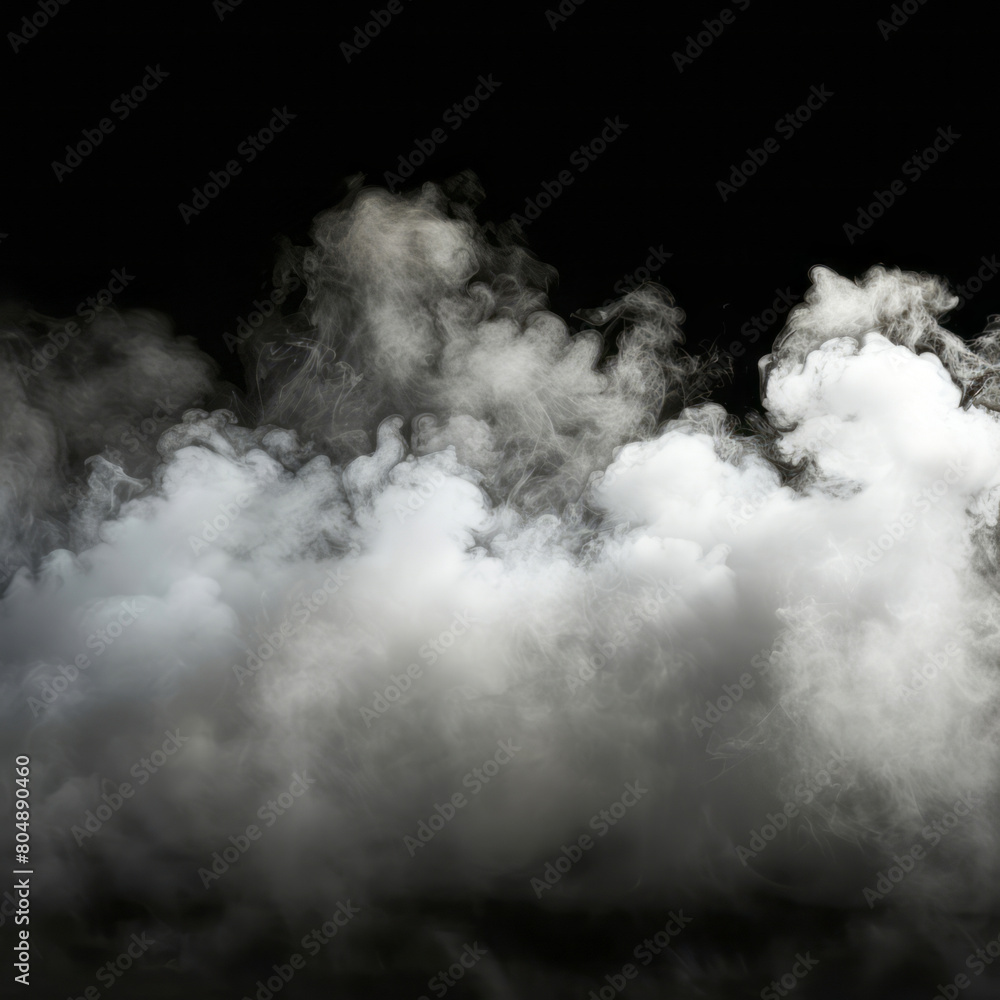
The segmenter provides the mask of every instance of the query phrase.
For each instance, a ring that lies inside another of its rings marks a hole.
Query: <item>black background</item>
[[[738,413],[759,404],[756,364],[780,329],[779,320],[753,345],[739,336],[741,326],[770,307],[779,288],[803,296],[812,265],[823,264],[854,278],[876,263],[943,275],[957,287],[997,251],[994,23],[978,9],[929,0],[886,38],[878,22],[892,17],[893,3],[813,8],[751,1],[681,73],[673,57],[723,9],[722,2],[658,6],[588,0],[553,28],[546,14],[558,0],[516,6],[401,0],[403,10],[348,62],[341,48],[386,0],[330,4],[245,0],[221,16],[213,2],[99,5],[72,0],[15,53],[9,35],[40,8],[30,0],[12,0],[1,16],[0,69],[5,100],[0,255],[0,295],[53,316],[69,315],[120,268],[135,276],[116,304],[159,308],[218,361],[224,377],[240,383],[241,367],[222,339],[268,290],[278,238],[305,243],[313,216],[340,200],[348,177],[360,173],[375,185],[441,123],[446,109],[473,93],[481,74],[501,82],[497,91],[414,173],[414,185],[473,169],[487,192],[478,217],[500,223],[525,207],[615,116],[629,127],[524,233],[531,250],[560,271],[552,307],[564,317],[612,297],[615,283],[644,264],[652,245],[673,254],[657,275],[685,311],[689,345],[746,346],[716,398]],[[984,287],[947,325],[966,337],[979,333],[1000,302],[999,280]],[[243,162],[242,172],[187,225],[177,208],[233,157]],[[908,190],[869,230],[850,243],[843,227],[896,179]],[[772,136],[781,149],[724,203],[716,184]],[[61,182],[51,166],[106,116],[115,130]],[[296,118],[251,164],[237,156],[239,143],[268,124],[275,106]],[[170,74],[124,122],[109,111],[113,100],[142,81],[148,64]],[[941,128],[961,137],[917,182],[905,176],[903,163],[932,143]],[[790,139],[777,135],[775,122],[802,105],[815,85],[834,94]]]
[[[563,316],[610,298],[615,282],[643,265],[652,245],[674,254],[657,275],[687,314],[688,345],[741,342],[748,352],[735,361],[735,381],[716,396],[736,411],[758,403],[756,367],[781,321],[751,346],[738,337],[739,327],[771,305],[778,288],[804,294],[810,266],[822,263],[854,278],[874,262],[940,274],[959,285],[997,250],[992,23],[964,8],[929,0],[885,39],[878,20],[892,17],[892,4],[817,9],[750,2],[681,73],[673,58],[723,5],[643,6],[587,0],[553,28],[546,14],[557,3],[504,7],[401,0],[403,10],[348,62],[341,48],[367,20],[372,3],[309,4],[247,0],[227,11],[211,3],[95,5],[71,0],[26,44],[3,43],[0,61],[6,73],[5,197],[0,220],[0,295],[60,316],[106,285],[115,267],[136,276],[117,304],[160,308],[220,362],[224,376],[239,382],[241,369],[221,338],[268,286],[277,236],[305,243],[312,216],[340,200],[346,178],[360,172],[375,185],[441,123],[445,110],[472,93],[481,74],[501,82],[499,89],[414,172],[415,185],[472,168],[488,193],[478,217],[501,223],[569,166],[572,152],[599,135],[605,118],[618,116],[629,128],[524,233],[531,250],[560,271],[552,306]],[[297,118],[187,226],[177,208],[270,119],[272,106],[286,106]],[[851,245],[843,227],[896,178],[906,183],[906,194]],[[725,203],[716,184],[770,136],[781,149]],[[72,173],[57,180],[52,164],[108,115],[116,128]],[[917,182],[904,177],[902,163],[932,142],[941,126],[962,136]],[[170,74],[124,122],[108,110],[117,96],[141,82],[148,63]],[[999,281],[954,315],[951,327],[966,336],[979,332],[1000,297]],[[790,139],[778,136],[774,123],[804,102],[814,84],[834,94]],[[39,9],[27,1],[6,7],[1,26],[10,33]]]

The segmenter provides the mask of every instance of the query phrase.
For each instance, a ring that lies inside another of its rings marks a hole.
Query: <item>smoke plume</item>
[[[355,184],[343,203],[315,218],[311,247],[285,247],[275,266],[275,286],[305,291],[242,346],[248,392],[220,383],[214,363],[154,312],[115,312],[62,339],[63,322],[10,306],[2,318],[0,544],[7,571],[0,616],[6,757],[30,755],[34,914],[46,931],[45,962],[78,995],[95,980],[91,970],[143,930],[156,942],[137,964],[166,982],[224,980],[231,996],[246,995],[347,900],[357,911],[303,973],[353,996],[402,995],[370,985],[380,974],[422,987],[420,953],[445,969],[499,907],[543,923],[596,917],[623,941],[596,976],[505,959],[500,935],[465,987],[478,997],[587,995],[642,936],[621,914],[683,907],[694,921],[678,940],[678,961],[629,986],[634,996],[720,995],[742,976],[756,995],[786,951],[713,943],[707,928],[799,906],[841,914],[849,931],[805,941],[775,920],[775,941],[849,951],[872,982],[896,969],[915,940],[946,965],[972,947],[945,927],[997,911],[1000,600],[996,543],[1000,488],[1000,347],[996,328],[968,344],[942,325],[957,301],[944,279],[877,266],[855,281],[822,267],[761,366],[761,413],[740,421],[708,398],[724,362],[684,350],[684,314],[664,287],[649,283],[570,325],[547,308],[555,270],[537,261],[510,230],[479,227],[475,180],[467,176],[401,196]]]

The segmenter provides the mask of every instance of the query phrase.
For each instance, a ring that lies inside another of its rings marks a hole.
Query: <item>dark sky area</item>
[[[393,5],[275,3],[127,4],[48,3],[53,16],[26,0],[4,11],[5,195],[0,217],[0,294],[52,315],[71,313],[122,268],[133,277],[116,302],[160,308],[220,362],[225,377],[239,381],[242,373],[222,338],[267,290],[278,238],[304,243],[313,215],[337,202],[353,174],[379,185],[416,151],[429,150],[407,183],[417,184],[472,169],[487,192],[478,217],[499,223],[558,192],[524,231],[531,250],[560,271],[552,307],[564,316],[612,297],[615,284],[648,264],[686,312],[689,345],[735,346],[735,381],[716,396],[737,412],[758,403],[756,365],[782,323],[768,312],[781,292],[797,301],[807,288],[809,266],[822,263],[854,277],[875,263],[941,274],[961,285],[997,252],[992,26],[941,2],[807,10],[740,0],[729,7],[553,2],[513,7],[393,0]],[[953,317],[952,328],[966,336],[980,332],[1000,298],[1000,285],[987,284]],[[182,218],[181,208],[234,159],[241,169],[197,214]],[[246,142],[269,126],[275,108],[291,117],[268,144]],[[765,332],[739,333],[756,318]],[[879,218],[858,217],[873,201]],[[87,131],[101,138],[87,155]]]

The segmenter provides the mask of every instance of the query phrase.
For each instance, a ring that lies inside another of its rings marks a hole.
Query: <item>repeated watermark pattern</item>
[[[88,810],[84,813],[82,825],[74,824],[70,830],[78,846],[82,846],[84,841],[95,836],[112,817],[128,800],[132,799],[137,789],[127,781],[122,783],[110,793],[102,793],[102,802],[92,810]],[[130,768],[129,773],[138,780],[138,787],[142,787],[150,780],[151,776],[159,772],[190,738],[181,734],[180,729],[165,732],[166,738],[161,745],[150,753],[148,757],[143,757]]]
[[[386,7],[377,10],[369,9],[370,20],[355,26],[354,33],[350,42],[341,42],[339,47],[343,56],[348,64],[370,45],[373,40],[381,35],[382,31],[389,26],[395,16],[399,15],[404,9],[402,0],[388,0]]]
[[[469,970],[473,969],[488,953],[487,949],[480,947],[476,940],[471,945],[466,943],[455,962],[450,965],[447,970],[440,970],[427,982],[427,989],[439,998],[444,996],[448,990],[460,982]],[[428,996],[423,995],[417,1000],[429,1000]]]
[[[209,888],[238,863],[250,849],[253,843],[261,839],[264,831],[256,824],[249,824],[243,832],[228,836],[229,844],[220,851],[212,852],[210,868],[201,867],[196,871],[205,889]],[[303,771],[301,775],[295,771],[291,776],[292,780],[287,789],[273,799],[262,804],[255,814],[264,824],[265,829],[272,827],[280,816],[284,815],[295,806],[297,800],[309,790],[310,786],[316,784],[316,780]]]
[[[36,5],[36,10],[29,16],[25,15],[22,19],[20,25],[20,34],[14,31],[8,32],[7,38],[15,54],[37,36],[42,29],[47,26],[50,22],[70,0],[40,0]]]
[[[780,142],[775,137],[767,137],[759,147],[747,147],[747,159],[738,164],[731,164],[728,181],[716,181],[716,188],[724,203],[767,163],[771,156],[779,152],[781,148]],[[822,85],[812,85],[810,94],[802,104],[776,121],[773,128],[782,138],[789,139],[795,135],[795,131],[811,120],[814,113],[822,108],[834,93]]]
[[[805,977],[819,964],[819,960],[812,957],[808,950],[805,954],[796,953],[794,962],[788,972],[784,973],[778,980],[774,980],[760,991],[761,1000],[776,1000],[780,997],[784,997],[794,990]]]
[[[498,741],[498,750],[481,765],[473,768],[462,777],[461,786],[469,790],[469,796],[460,790],[453,792],[443,805],[435,802],[432,812],[425,821],[422,817],[417,823],[416,836],[408,834],[403,836],[402,841],[412,859],[418,851],[423,848],[457,816],[458,812],[469,804],[470,797],[478,795],[500,772],[501,768],[512,761],[515,754],[524,748],[514,744],[512,739]]]
[[[413,148],[405,154],[399,155],[395,171],[386,171],[383,176],[387,189],[393,193],[421,167],[450,136],[440,125],[432,130],[427,138],[414,139]],[[475,89],[461,101],[454,103],[442,113],[442,123],[455,132],[503,85],[490,74],[486,76],[479,75]]]
[[[523,213],[514,213],[510,218],[524,229],[534,222],[576,181],[578,175],[585,173],[589,168],[629,127],[617,114],[614,118],[605,117],[603,130],[587,143],[582,144],[569,156],[569,164],[574,169],[565,168],[558,173],[555,180],[542,182],[540,191],[532,198],[525,198]]]
[[[51,166],[59,183],[76,168],[103,143],[105,137],[113,133],[116,127],[112,117],[106,116],[101,118],[95,127],[81,130],[82,138],[72,145],[67,144],[65,148],[66,154],[64,161],[52,161]],[[129,91],[123,92],[111,102],[109,110],[121,121],[127,119],[170,74],[157,63],[155,67],[147,65],[145,75],[140,83],[132,87]]]
[[[359,711],[368,729],[409,691],[415,681],[423,678],[423,667],[418,661],[412,661],[402,673],[390,675],[390,683],[380,691],[373,691],[373,700],[370,706],[360,706]],[[455,614],[450,625],[444,629],[434,638],[421,645],[417,654],[428,666],[432,666],[450,650],[458,639],[466,634],[471,623],[481,621],[466,611]]]
[[[543,893],[554,888],[571,868],[583,858],[585,852],[590,851],[595,845],[594,839],[588,834],[582,834],[569,846],[561,845],[560,852],[553,861],[547,861],[543,867],[541,876],[534,876],[529,880],[529,884],[538,899]],[[642,786],[638,780],[625,784],[623,793],[620,798],[591,817],[587,827],[594,831],[598,837],[605,837],[650,790]]]
[[[901,178],[896,178],[885,188],[872,191],[873,201],[866,206],[858,206],[854,224],[848,221],[842,225],[849,244],[853,245],[856,240],[870,229],[909,189]],[[916,183],[962,135],[949,126],[938,128],[937,134],[930,144],[920,153],[916,154],[904,161],[900,168],[900,173]]]
[[[177,207],[184,224],[189,225],[192,219],[200,215],[229,185],[231,181],[242,173],[243,165],[235,157],[228,160],[220,170],[209,171],[208,180],[201,186],[192,188],[191,203],[180,202]],[[249,134],[238,145],[236,151],[246,164],[252,163],[297,116],[285,106],[272,108],[272,116],[267,124],[255,133]]]
[[[902,4],[894,3],[890,9],[891,13],[888,19],[881,18],[875,23],[884,41],[888,39],[907,24],[910,19],[929,0],[903,0]]]
[[[78,653],[71,664],[59,664],[57,674],[40,681],[40,698],[28,697],[27,703],[36,719],[78,680],[82,671],[88,670],[99,657],[119,639],[147,608],[137,597],[121,602],[117,613],[103,626],[92,631],[85,640],[85,646],[93,654]]]
[[[27,385],[32,377],[37,377],[69,344],[71,339],[80,335],[82,327],[74,320],[69,320],[60,327],[45,334],[49,342],[32,351],[30,367],[17,362],[15,368],[23,384]],[[122,268],[113,270],[108,284],[97,292],[85,298],[76,306],[75,313],[86,323],[92,322],[99,314],[112,305],[115,295],[120,294],[135,277]]]
[[[693,921],[693,917],[686,916],[682,908],[677,912],[672,910],[668,912],[668,919],[664,925],[635,946],[632,953],[637,962],[641,962],[642,966],[649,966],[655,958],[671,947],[675,939]],[[611,1000],[626,989],[629,983],[639,977],[641,970],[634,962],[625,963],[618,971],[604,975],[604,983],[596,990],[592,989],[588,995],[588,1000]]]
[[[311,929],[301,940],[300,945],[307,953],[309,957],[315,957],[362,911],[348,900],[338,902],[332,916],[319,927]],[[255,984],[256,990],[252,998],[246,995],[241,1000],[271,1000],[291,982],[297,972],[303,970],[306,965],[306,958],[298,951],[288,956],[285,963],[271,965],[272,974],[266,980],[258,979]]]
[[[922,842],[914,843],[908,850],[892,856],[893,864],[886,869],[878,871],[873,885],[864,887],[862,894],[869,907],[874,908],[877,902],[887,897],[942,841],[970,815],[973,809],[982,803],[981,797],[972,793],[964,793],[952,805],[950,809],[921,829]]]
[[[692,35],[688,35],[685,39],[686,44],[683,53],[675,50],[672,54],[674,64],[680,74],[720,37],[726,28],[734,23],[736,15],[731,8],[727,7],[721,10],[716,18],[702,20],[703,29]],[[749,7],[751,0],[736,0],[737,12],[745,12]]]
[[[351,577],[342,565],[327,572],[322,582],[311,594],[298,598],[287,615],[276,629],[259,636],[262,640],[255,649],[248,652],[242,665],[237,663],[232,665],[232,669],[241,686],[260,671],[263,667],[285,644],[292,635],[309,621],[310,617],[329,601]]]
[[[849,759],[839,752],[834,752],[827,763],[808,779],[799,783],[793,791],[794,798],[784,803],[780,809],[766,814],[765,821],[760,828],[750,831],[747,845],[736,845],[735,854],[743,866],[747,868],[750,859],[756,859],[779,834],[789,828],[790,821],[799,815],[801,805],[810,805],[816,797],[833,784],[834,775],[848,767]]]

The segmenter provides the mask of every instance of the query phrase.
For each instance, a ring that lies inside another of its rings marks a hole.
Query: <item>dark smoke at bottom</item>
[[[220,383],[213,363],[155,312],[106,313],[73,338],[61,322],[13,305],[2,314],[0,544],[7,571],[0,611],[4,761],[30,757],[32,967],[45,996],[348,997],[739,997],[995,995],[991,945],[999,949],[997,810],[1000,613],[996,540],[1000,495],[1000,323],[969,345],[939,324],[958,301],[941,278],[876,267],[855,282],[815,267],[811,288],[760,367],[763,413],[741,422],[707,399],[724,363],[684,352],[683,314],[665,288],[648,283],[607,308],[581,311],[579,333],[546,308],[555,271],[534,259],[507,229],[489,236],[476,223],[477,186],[469,175],[404,196],[355,185],[344,203],[316,218],[310,248],[286,247],[274,272],[291,305],[243,343],[248,392]],[[12,816],[16,788],[13,762],[2,773]]]

